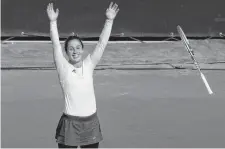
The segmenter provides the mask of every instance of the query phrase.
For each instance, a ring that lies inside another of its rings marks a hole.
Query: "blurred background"
[[[188,37],[189,36],[198,37],[211,36],[215,37],[219,36],[219,32],[225,32],[225,0],[149,0],[114,0],[119,6],[120,12],[116,19],[112,33],[115,34],[122,32],[129,36],[160,37],[167,36],[172,32],[177,33],[176,28],[177,25],[181,25]],[[58,21],[60,34],[61,37],[66,36],[72,32],[74,32],[82,36],[89,37],[98,37],[102,29],[105,18],[105,12],[111,0],[1,0],[2,24],[2,36],[20,36],[21,32],[36,33],[45,35],[49,35],[49,24],[46,12],[47,3],[52,2],[55,4],[55,8],[59,8],[60,14]]]

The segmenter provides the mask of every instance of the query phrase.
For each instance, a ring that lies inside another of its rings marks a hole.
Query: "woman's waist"
[[[87,116],[94,113],[95,111],[96,113],[96,101],[94,97],[92,98],[77,98],[73,99],[67,98],[65,100],[65,105],[64,109],[65,109],[64,111],[66,114],[80,116]]]
[[[72,120],[77,120],[88,121],[96,117],[97,117],[97,110],[94,111],[90,113],[73,113],[66,111],[63,112],[63,116],[68,118]]]
[[[80,91],[74,90],[64,90],[64,95],[66,100],[67,99],[74,101],[81,100],[93,100],[95,99],[95,95],[94,91],[90,90],[86,90],[82,91],[78,90]]]
[[[80,107],[79,108],[75,107],[74,108],[67,106],[65,106],[64,110],[64,114],[73,116],[82,117],[86,117],[92,115],[97,112],[97,110],[96,106]]]

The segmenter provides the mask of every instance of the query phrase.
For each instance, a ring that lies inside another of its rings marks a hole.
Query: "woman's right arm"
[[[55,13],[53,6],[53,5],[54,4],[50,3],[47,8],[47,12],[50,22],[50,36],[52,41],[53,47],[53,55],[57,70],[60,72],[64,71],[64,70],[68,64],[67,60],[66,59],[63,54],[59,38],[58,30],[57,25],[57,19],[59,14],[59,10],[57,9]]]

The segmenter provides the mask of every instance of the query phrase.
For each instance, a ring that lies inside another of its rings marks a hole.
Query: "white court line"
[[[51,41],[17,41],[12,40],[8,41],[4,41],[1,43],[51,43]],[[109,41],[108,43],[110,44],[123,43],[142,43],[138,41]],[[173,41],[144,41],[142,42],[149,43],[162,43],[175,42]],[[99,41],[83,41],[83,43],[90,44],[95,44]],[[60,43],[64,43],[64,41],[60,41]]]

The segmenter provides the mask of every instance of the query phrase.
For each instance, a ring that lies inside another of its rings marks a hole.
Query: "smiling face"
[[[81,61],[82,61],[83,48],[81,42],[77,39],[73,39],[69,41],[68,44],[67,49],[67,53],[69,60],[72,64],[79,63]]]

